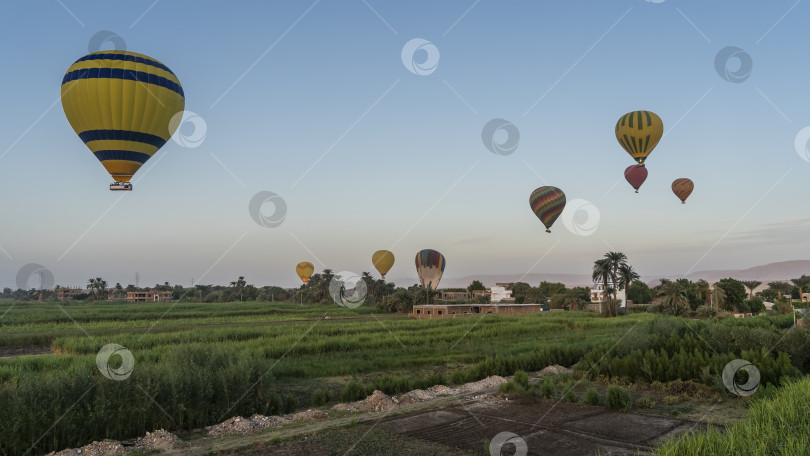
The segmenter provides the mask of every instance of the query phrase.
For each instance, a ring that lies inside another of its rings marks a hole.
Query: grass
[[[270,414],[340,398],[347,384],[353,383],[345,397],[361,398],[376,388],[392,394],[442,383],[463,383],[494,375],[511,375],[520,370],[532,372],[551,364],[590,366],[601,375],[622,371],[622,364],[639,359],[635,347],[657,350],[656,366],[681,355],[678,340],[689,330],[684,319],[642,313],[608,320],[585,312],[558,312],[517,316],[486,316],[452,319],[418,320],[387,314],[368,316],[372,309],[347,309],[336,306],[302,306],[292,303],[243,303],[211,304],[189,303],[79,303],[62,307],[76,322],[70,320],[55,303],[0,303],[0,315],[9,310],[0,324],[0,347],[50,344],[57,353],[0,360],[0,455],[23,453],[42,435],[33,452],[43,452],[77,446],[103,438],[128,439],[158,428],[185,430],[213,424],[235,415]],[[753,333],[762,339],[782,337],[781,320],[763,318],[757,322],[706,323],[706,335],[722,342],[722,356],[736,356]],[[95,363],[98,350],[109,342],[126,346],[136,359],[132,375],[124,381],[112,381],[101,375]],[[777,375],[791,367],[781,347],[766,357],[760,356],[765,374]],[[556,397],[567,389],[561,384],[541,386],[537,394]],[[592,357],[595,352],[606,356],[608,369]],[[692,364],[675,362],[676,367],[694,371]],[[808,331],[794,331],[786,336],[795,339]],[[617,339],[623,343],[611,349]]]
[[[657,456],[696,456],[724,454],[735,455],[795,455],[810,454],[810,410],[810,377],[792,382],[787,382],[771,396],[753,402],[746,417],[723,431],[712,427],[705,432],[690,433],[678,439],[670,440],[655,450]]]

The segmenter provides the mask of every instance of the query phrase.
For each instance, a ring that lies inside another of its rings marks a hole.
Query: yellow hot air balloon
[[[184,94],[178,79],[170,69],[155,59],[138,53],[114,50],[91,53],[79,59],[69,67],[62,81],[61,96],[64,112],[71,126],[116,182],[110,186],[111,190],[131,190],[133,186],[129,182],[138,169],[166,143],[180,124],[173,117],[184,110],[185,104]]]
[[[384,279],[386,274],[389,272],[393,265],[395,259],[393,253],[387,250],[379,250],[374,252],[372,256],[372,261],[374,266]]]
[[[308,262],[302,262],[296,265],[296,274],[300,277],[304,284],[306,284],[314,272],[314,267],[312,263]]]
[[[663,123],[660,117],[651,111],[635,111],[623,115],[618,121],[615,128],[616,138],[622,146],[633,158],[638,164],[643,164],[646,159],[659,142],[663,134]]]

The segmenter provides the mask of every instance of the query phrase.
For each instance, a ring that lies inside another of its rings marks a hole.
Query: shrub
[[[515,372],[514,376],[513,381],[518,384],[524,388],[528,388],[528,380],[529,382],[528,374],[521,370],[519,370]]]
[[[361,400],[367,397],[366,390],[364,385],[356,381],[353,380],[347,383],[341,393],[341,400],[345,402],[351,402]]]
[[[568,402],[574,403],[578,402],[578,399],[573,389],[567,389],[567,391],[563,394],[562,399],[563,401]]]
[[[311,398],[311,402],[313,406],[317,407],[322,406],[328,403],[332,400],[332,392],[327,389],[320,388],[312,392]]]
[[[607,406],[614,409],[628,409],[631,402],[631,398],[629,392],[623,388],[618,386],[609,386],[607,391],[606,400]]]
[[[548,399],[553,398],[555,394],[555,387],[553,382],[549,379],[544,379],[541,384],[540,388],[540,392],[542,397]]]
[[[277,394],[273,393],[268,401],[267,406],[267,413],[271,415],[279,414],[283,413],[283,402],[281,397]]]
[[[283,410],[286,415],[293,412],[298,408],[299,404],[299,400],[296,396],[292,395],[285,395],[283,402]]]
[[[464,370],[458,369],[452,373],[452,374],[450,378],[451,383],[456,384],[454,385],[459,385],[463,384],[467,382],[467,375]]]
[[[597,406],[600,402],[600,398],[598,393],[595,388],[592,387],[587,389],[584,400],[585,404]]]
[[[716,314],[715,309],[709,306],[700,306],[696,308],[697,316],[697,317],[702,318],[707,318],[714,317]]]
[[[505,394],[523,394],[525,391],[523,387],[519,384],[513,381],[509,381],[504,383],[499,386],[498,392]]]
[[[647,409],[651,409],[655,408],[656,404],[656,402],[647,397],[643,397],[639,399],[638,399],[635,404],[637,408]]]
[[[664,397],[664,404],[669,406],[677,404],[681,402],[681,397],[672,395],[669,395]]]

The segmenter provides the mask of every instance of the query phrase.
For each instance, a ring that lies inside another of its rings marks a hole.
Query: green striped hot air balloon
[[[546,232],[551,233],[550,228],[562,212],[566,203],[566,197],[562,190],[551,186],[544,186],[534,190],[530,196],[530,205],[532,210],[546,227]]]

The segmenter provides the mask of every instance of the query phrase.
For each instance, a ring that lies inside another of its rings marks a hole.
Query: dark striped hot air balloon
[[[646,159],[659,142],[663,134],[663,123],[660,117],[651,111],[635,111],[623,115],[618,121],[615,128],[616,138],[622,146],[633,158],[639,164],[643,164]]]
[[[566,199],[565,195],[560,189],[550,186],[544,186],[534,190],[530,196],[530,205],[532,210],[545,226],[547,232],[551,233],[550,228],[562,212],[566,203]]]
[[[624,175],[628,183],[634,188],[636,193],[638,193],[639,188],[645,181],[648,175],[648,171],[644,165],[631,165],[625,169]]]
[[[436,290],[443,273],[446,264],[444,256],[436,250],[426,249],[417,253],[415,259],[415,263],[421,286],[427,289]]]
[[[162,63],[148,56],[132,52],[114,50],[95,52],[80,58],[68,68],[61,85],[61,100],[66,117],[76,133],[106,169],[116,183],[110,188],[131,190],[131,184],[127,184],[140,167],[160,149],[170,138],[180,124],[172,119],[184,110],[185,102],[183,89],[174,73]]]
[[[694,188],[694,184],[693,181],[687,178],[680,178],[673,181],[672,186],[672,191],[681,201],[684,205],[686,200],[692,192]]]

